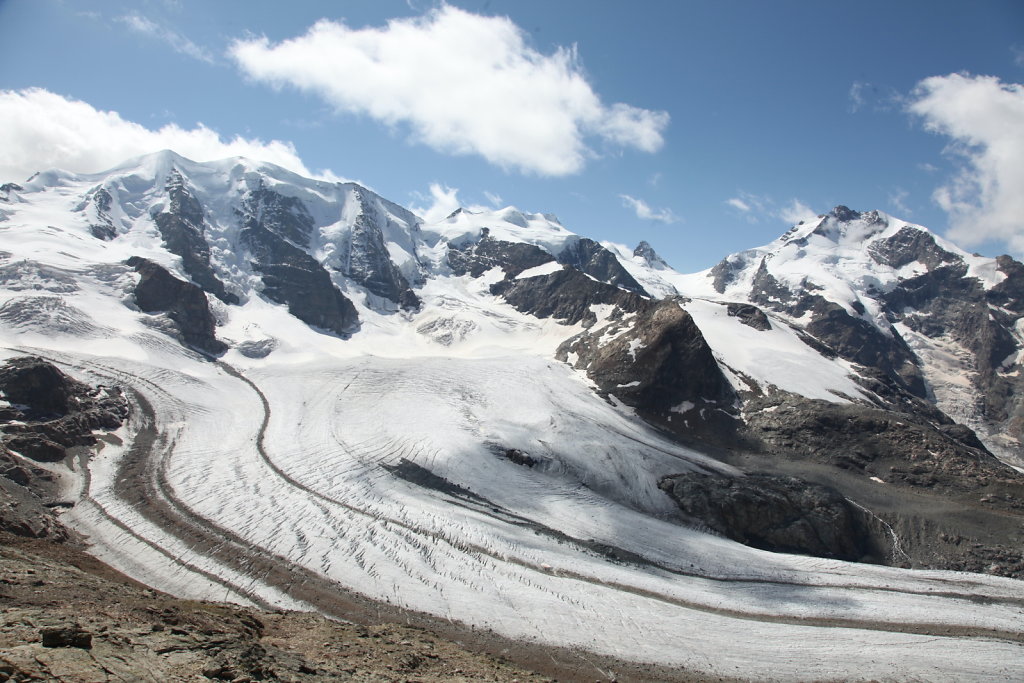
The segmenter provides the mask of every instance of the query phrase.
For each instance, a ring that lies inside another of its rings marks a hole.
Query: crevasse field
[[[596,397],[585,377],[553,359],[554,348],[578,329],[522,315],[486,293],[487,278],[437,276],[419,292],[425,303],[420,313],[380,313],[358,304],[363,329],[348,341],[316,332],[256,295],[240,307],[217,306],[220,339],[273,344],[266,358],[249,358],[233,349],[217,362],[187,351],[125,302],[132,274],[118,264],[134,253],[154,252],[151,221],[142,212],[124,239],[100,244],[60,218],[85,186],[68,181],[0,224],[5,273],[18,268],[28,275],[3,281],[0,334],[4,356],[35,353],[88,383],[123,386],[133,406],[130,421],[66,479],[68,496],[80,500],[62,519],[89,537],[95,555],[139,581],[181,596],[341,615],[334,598],[344,591],[528,641],[727,676],[782,679],[1013,679],[1024,667],[1024,594],[1018,581],[980,575],[905,570],[758,551],[680,524],[668,497],[656,488],[660,476],[697,468],[726,469],[711,458],[671,443],[622,407]],[[836,363],[823,361],[794,381],[835,400],[856,390]],[[738,325],[721,317],[718,304],[696,300],[688,306],[720,354]],[[783,373],[732,351],[745,371]],[[775,360],[784,365],[788,332],[777,332]],[[16,315],[33,296],[46,314]],[[533,467],[516,462],[513,448],[530,456]]]

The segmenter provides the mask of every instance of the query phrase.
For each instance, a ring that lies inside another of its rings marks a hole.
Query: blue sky
[[[555,213],[574,232],[627,244],[648,240],[679,271],[708,268],[727,253],[766,243],[799,217],[843,204],[859,210],[879,209],[922,224],[986,254],[1024,251],[1024,2],[830,2],[527,0],[268,2],[0,0],[0,151],[2,182],[52,165],[96,172],[148,147],[175,147],[186,156],[216,158],[242,152],[319,173],[360,181],[393,201],[434,215],[462,204]]]

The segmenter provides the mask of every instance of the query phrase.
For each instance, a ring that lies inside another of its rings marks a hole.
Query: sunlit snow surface
[[[1024,667],[1024,592],[1020,581],[948,572],[917,572],[758,551],[681,525],[657,483],[664,474],[699,468],[725,469],[710,459],[666,440],[627,411],[598,399],[583,377],[551,359],[557,343],[579,330],[521,315],[486,293],[486,280],[436,276],[420,292],[425,304],[420,314],[376,314],[357,301],[364,328],[348,342],[315,332],[257,296],[238,307],[219,307],[221,337],[231,341],[273,339],[274,351],[260,360],[231,351],[217,364],[190,354],[126,304],[133,278],[120,262],[135,252],[175,262],[153,246],[150,221],[141,210],[125,237],[104,244],[67,221],[67,210],[85,188],[69,180],[45,191],[46,201],[22,204],[0,228],[4,267],[43,260],[68,276],[66,290],[51,272],[32,290],[0,288],[0,310],[15,311],[0,323],[3,355],[40,354],[89,383],[119,383],[134,392],[133,418],[67,486],[84,497],[63,519],[90,536],[95,554],[135,578],[180,595],[302,609],[317,608],[288,583],[274,582],[188,532],[190,527],[252,555],[281,560],[341,588],[513,637],[718,675],[780,679],[1011,679]],[[52,315],[19,319],[17,302],[45,295],[60,301]],[[562,239],[553,222],[510,213],[504,216],[538,230],[537,241]],[[713,327],[718,308],[694,302],[690,312]],[[823,366],[820,375],[842,390],[843,377]],[[533,467],[509,457],[512,449],[531,458]],[[775,338],[781,353],[791,341],[783,330]],[[141,400],[149,403],[156,421],[149,426]],[[131,496],[148,485],[145,505]],[[157,510],[180,521],[165,525]],[[744,372],[763,362],[752,355]]]

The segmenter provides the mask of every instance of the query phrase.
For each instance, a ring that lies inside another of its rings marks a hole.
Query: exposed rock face
[[[63,460],[67,448],[80,445],[90,446],[97,443],[92,431],[116,429],[127,415],[127,405],[119,390],[94,389],[72,379],[48,362],[33,357],[13,358],[0,368],[0,390],[11,406],[0,411],[6,445],[24,455],[43,461]]]
[[[94,216],[90,229],[91,234],[96,238],[106,241],[114,239],[117,233],[109,214],[112,203],[112,197],[107,189],[99,187],[89,194],[79,209],[84,210],[90,207]]]
[[[449,266],[456,275],[470,274],[474,278],[495,267],[501,268],[507,276],[514,277],[523,271],[555,260],[552,255],[536,246],[530,244],[509,242],[497,240],[490,236],[488,230],[484,228],[478,241],[459,245],[449,244],[447,259]]]
[[[633,251],[633,256],[641,258],[650,266],[656,269],[666,269],[670,267],[666,261],[661,256],[657,254],[653,247],[647,241],[641,241]]]
[[[558,254],[558,261],[563,264],[579,270],[602,282],[643,295],[647,295],[642,286],[628,273],[611,252],[598,243],[587,238],[579,238],[568,243],[562,252]]]
[[[93,432],[117,429],[128,414],[127,403],[119,389],[102,387],[94,389],[69,377],[50,363],[34,357],[13,358],[0,367],[0,391],[11,405],[0,409],[0,427],[4,435],[0,450],[0,529],[17,535],[65,541],[72,535],[54,518],[51,508],[59,491],[55,475],[31,462],[57,462],[65,460],[69,449],[78,446],[93,446],[98,442]]]
[[[141,257],[132,257],[126,262],[142,276],[134,291],[136,303],[142,311],[149,313],[166,312],[168,317],[174,322],[184,343],[210,354],[217,355],[227,350],[227,346],[215,337],[215,321],[209,307],[209,303],[203,290],[194,284],[177,279],[161,266]]]
[[[228,304],[238,304],[239,300],[237,296],[226,291],[224,283],[215,275],[210,260],[210,248],[205,236],[205,220],[202,206],[188,188],[181,174],[176,170],[172,170],[165,185],[170,205],[164,211],[156,213],[153,217],[168,250],[180,257],[185,271],[199,287]]]
[[[672,299],[656,302],[644,302],[633,315],[621,316],[605,325],[591,329],[563,343],[558,349],[557,358],[564,361],[575,355],[575,367],[585,370],[604,395],[612,394],[621,401],[646,413],[669,415],[673,408],[687,401],[697,405],[717,407],[732,406],[736,398],[700,331],[689,314]],[[600,339],[614,337],[602,344]]]
[[[713,530],[740,543],[767,550],[854,561],[861,559],[872,545],[864,513],[854,507],[836,490],[791,477],[757,474],[735,477],[693,472],[665,477],[659,484],[676,502],[686,515],[705,524]]]
[[[647,300],[632,292],[593,279],[582,272],[569,267],[565,267],[559,271],[545,275],[520,279],[508,278],[491,286],[491,293],[505,297],[506,301],[519,310],[543,318],[553,317],[569,324],[582,323],[586,326],[595,323],[598,318],[591,308],[596,304],[613,305],[626,312],[633,312],[646,305]]]
[[[1022,385],[1016,374],[1005,372],[1004,363],[1017,352],[1019,343],[1014,335],[1014,327],[1024,311],[1019,310],[1024,299],[1019,298],[1019,291],[1024,285],[1024,273],[1020,264],[1005,256],[999,265],[1008,277],[987,293],[977,278],[968,276],[967,267],[961,263],[942,266],[916,277],[904,281],[884,298],[894,317],[914,331],[931,338],[948,337],[972,352],[975,360],[976,382],[984,402],[984,415],[990,420],[1009,423],[1010,429],[1019,430],[1023,414],[1020,408]]]
[[[852,316],[842,307],[819,296],[811,296],[798,309],[812,301],[808,307],[812,312],[813,318],[805,327],[805,331],[827,345],[844,359],[870,368],[875,368],[894,380],[904,389],[915,396],[923,397],[927,395],[926,385],[917,358],[900,335],[890,326],[887,334],[862,318]]]
[[[341,272],[367,288],[370,292],[399,304],[402,309],[417,310],[422,303],[411,288],[408,280],[392,260],[386,245],[385,237],[380,223],[388,220],[385,212],[376,210],[361,191],[356,191],[361,210],[345,240],[339,245],[339,256],[341,264]],[[415,231],[415,225],[408,229]]]
[[[955,423],[936,409],[924,410],[925,402],[915,399],[906,412],[854,404],[840,404],[806,399],[782,392],[765,397],[744,396],[744,425],[736,434],[745,445],[742,455],[727,456],[744,468],[798,476],[837,490],[869,512],[874,521],[868,528],[875,560],[899,566],[981,571],[1009,576],[1024,576],[1024,503],[1024,477],[988,452],[971,429]]]
[[[44,492],[56,488],[54,477],[47,470],[29,465],[3,448],[0,452],[0,466],[3,470],[0,480],[0,531],[22,537],[44,539],[62,543],[72,539],[73,535],[55,516],[52,508],[46,506],[46,499],[51,498]]]
[[[931,271],[946,263],[958,260],[957,256],[939,247],[932,235],[923,231],[908,227],[902,229],[889,238],[872,243],[867,250],[876,262],[897,269],[915,261],[921,262]]]
[[[246,198],[241,218],[244,226],[240,238],[251,255],[253,269],[261,275],[263,283],[262,294],[272,301],[287,305],[290,313],[309,325],[346,337],[358,329],[358,315],[352,302],[339,291],[322,265],[305,251],[294,244],[298,239],[300,244],[308,242],[312,221],[300,206],[265,188],[259,188]]]
[[[832,403],[790,396],[747,402],[747,428],[768,452],[814,460],[890,481],[899,481],[910,486],[961,491],[977,490],[978,481],[999,481],[1024,485],[1024,479],[985,450],[972,431],[939,414],[930,416],[943,418],[943,422],[937,423],[913,413],[901,413],[861,405]]]
[[[758,330],[762,331],[771,330],[771,324],[768,318],[764,312],[755,306],[749,304],[735,303],[729,303],[727,306],[727,315],[738,318],[743,324]]]
[[[30,417],[36,418],[46,416],[62,416],[78,408],[83,397],[88,396],[90,390],[87,386],[68,377],[54,366],[38,358],[26,357],[12,359],[0,368],[0,391],[9,402],[25,406]]]

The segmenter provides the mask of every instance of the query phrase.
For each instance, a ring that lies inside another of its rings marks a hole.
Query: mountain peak
[[[668,264],[653,248],[648,242],[641,240],[633,252],[633,255],[642,259],[649,266],[656,269],[667,269],[671,267]]]

